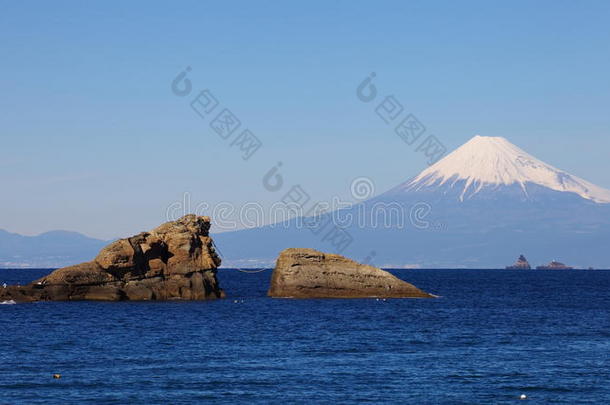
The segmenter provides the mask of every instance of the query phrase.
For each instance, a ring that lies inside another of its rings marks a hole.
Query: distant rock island
[[[516,270],[514,269],[523,270],[529,270],[532,268],[531,267],[524,255],[520,255],[518,259],[515,264],[506,267],[507,270]]]
[[[24,286],[0,287],[0,301],[11,300],[18,302],[60,300],[102,300],[106,301],[129,300],[168,300],[173,299],[198,300],[220,298],[224,296],[224,292],[220,289],[215,271],[221,262],[209,236],[210,218],[188,215],[176,221],[166,223],[151,231],[142,233],[126,239],[120,239],[104,248],[93,261],[59,269],[49,275]]]
[[[536,269],[539,270],[571,270],[574,268],[569,266],[568,266],[563,263],[555,261],[551,261],[548,265],[537,266]]]
[[[368,298],[372,297],[387,298],[432,298],[433,296],[383,270],[367,265],[361,264],[336,254],[329,254],[310,249],[290,248],[281,252],[272,275],[271,284],[268,294],[270,297],[285,298]]]

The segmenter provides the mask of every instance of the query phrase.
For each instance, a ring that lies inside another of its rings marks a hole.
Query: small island
[[[548,265],[537,266],[536,269],[539,270],[573,270],[574,268],[570,266],[568,266],[563,263],[555,261],[551,261]]]
[[[510,266],[505,267],[508,270],[529,270],[532,268],[531,267],[524,255],[520,255],[516,263]]]

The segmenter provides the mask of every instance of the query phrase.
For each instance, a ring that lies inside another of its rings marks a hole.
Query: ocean
[[[272,270],[249,274],[234,269],[220,269],[219,278],[228,299],[199,302],[51,302],[0,306],[0,404],[192,404],[196,403],[301,404],[411,403],[418,404],[511,404],[515,403],[610,404],[610,271],[392,270],[394,274],[439,297],[420,301],[411,299],[306,300],[272,299],[265,297]],[[0,270],[0,284],[28,283],[51,270]]]

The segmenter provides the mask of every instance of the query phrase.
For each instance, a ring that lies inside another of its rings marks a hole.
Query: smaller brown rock
[[[323,253],[312,249],[301,249],[291,248],[283,251],[278,258],[272,277],[271,284],[268,295],[272,297],[299,298],[432,298],[433,296],[383,270],[367,265],[363,265],[339,255]]]

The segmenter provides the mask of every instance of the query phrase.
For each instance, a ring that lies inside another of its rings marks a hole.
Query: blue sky
[[[262,176],[280,160],[287,185],[300,184],[317,201],[336,195],[347,198],[352,178],[369,176],[380,193],[413,176],[426,167],[426,157],[401,141],[374,113],[374,107],[357,99],[355,89],[370,72],[376,72],[376,85],[382,95],[392,95],[451,151],[476,134],[505,137],[542,160],[610,189],[610,77],[610,3],[604,1],[418,2],[230,2],[51,2],[2,2],[0,17],[0,127],[2,143],[0,150],[0,228],[29,235],[55,229],[75,230],[100,238],[122,237],[163,223],[168,205],[190,192],[192,202],[271,203],[282,196],[262,188]],[[188,65],[194,92],[209,88],[264,144],[248,162],[189,108],[189,97],[180,98],[171,93],[171,81]]]

